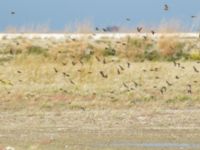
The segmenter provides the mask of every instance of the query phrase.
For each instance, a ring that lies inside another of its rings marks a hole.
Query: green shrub
[[[159,55],[158,51],[154,50],[155,51],[149,51],[151,52],[145,51],[144,54],[144,58],[151,61],[155,61],[160,59],[160,55]]]
[[[41,47],[37,46],[30,46],[27,50],[28,54],[33,54],[40,55],[43,54],[41,55],[46,55],[48,50],[49,49],[45,49]]]
[[[104,56],[115,56],[116,54],[116,50],[110,47],[106,48],[105,48],[104,52]]]

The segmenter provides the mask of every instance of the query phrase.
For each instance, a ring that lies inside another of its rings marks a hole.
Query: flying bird
[[[94,29],[97,31],[99,31],[99,28],[97,27]]]
[[[12,10],[11,15],[15,15],[15,12],[13,11]]]
[[[191,18],[193,18],[193,19],[197,17],[197,16],[192,15]]]
[[[193,67],[194,71],[197,73],[199,73],[199,69],[198,71],[197,69],[194,65]]]
[[[166,3],[164,6],[164,10],[167,11],[169,10],[169,7]]]
[[[166,82],[168,86],[172,86],[172,82],[171,84],[170,82],[166,80]]]
[[[140,33],[141,32],[143,28],[141,27],[137,27],[137,31]]]
[[[131,19],[130,18],[126,18],[126,21],[131,21]]]
[[[151,32],[154,36],[155,32],[154,29],[153,31],[152,29]]]
[[[103,73],[105,72],[101,71],[100,72],[101,76],[104,78],[108,78],[108,76]]]
[[[54,69],[55,73],[58,73],[58,71],[54,66]]]

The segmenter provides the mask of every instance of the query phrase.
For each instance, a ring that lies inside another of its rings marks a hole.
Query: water
[[[119,142],[114,142],[101,144],[97,144],[99,148],[100,147],[104,147],[117,148],[132,148],[130,147],[135,148],[177,148],[186,149],[191,148],[196,149],[200,149],[200,144],[196,144],[182,143],[138,143],[123,141],[125,142],[119,141],[121,142],[117,141]]]

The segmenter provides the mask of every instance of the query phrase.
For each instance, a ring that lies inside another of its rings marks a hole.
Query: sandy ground
[[[138,146],[133,144],[135,143],[140,144],[139,149],[153,149],[157,147],[159,149],[158,144],[160,143],[160,149],[181,149],[199,149],[198,145],[189,145],[192,144],[196,144],[200,143],[200,119],[199,121],[200,110],[154,110],[150,111],[138,110],[95,110],[85,111],[79,110],[75,111],[69,110],[70,111],[54,112],[36,112],[24,111],[12,113],[10,112],[0,112],[0,146],[2,147],[11,146],[17,149],[23,150],[28,149],[35,149],[39,150],[48,149],[112,149],[138,149]],[[154,146],[148,145],[154,142]],[[147,146],[141,144],[146,142]],[[167,142],[169,146],[164,146]],[[178,144],[180,145],[173,145]]]
[[[8,39],[16,38],[18,37],[22,37],[30,39],[35,38],[47,38],[62,39],[71,38],[75,38],[79,39],[80,38],[91,37],[96,40],[99,39],[103,38],[101,37],[116,38],[123,38],[128,36],[133,37],[140,37],[147,36],[151,37],[158,38],[162,36],[168,37],[172,37],[187,38],[197,38],[199,37],[199,33],[157,33],[154,35],[153,35],[150,33],[97,33],[85,34],[81,34],[73,33],[75,34],[68,33],[64,34],[60,33],[50,33],[46,34],[36,33],[17,33],[19,34],[11,33],[0,33],[0,39],[4,37],[5,37]]]

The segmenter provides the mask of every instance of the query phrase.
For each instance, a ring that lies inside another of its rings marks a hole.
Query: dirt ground
[[[14,112],[10,111],[0,113],[0,146],[3,150],[7,145],[20,150],[33,150],[73,149],[131,149],[175,149],[173,148],[181,149],[199,149],[198,145],[194,146],[186,144],[196,144],[200,143],[200,119],[199,121],[200,110],[154,110],[150,111],[142,110],[130,110],[90,110],[86,111],[80,110],[73,110],[58,112],[48,111],[50,112],[45,111],[41,112],[25,111]],[[138,145],[136,144],[147,143],[146,145]],[[147,144],[154,143],[155,145],[149,145]],[[159,147],[156,143],[161,143]],[[169,146],[164,145],[168,142]],[[174,143],[179,145],[170,145]]]

